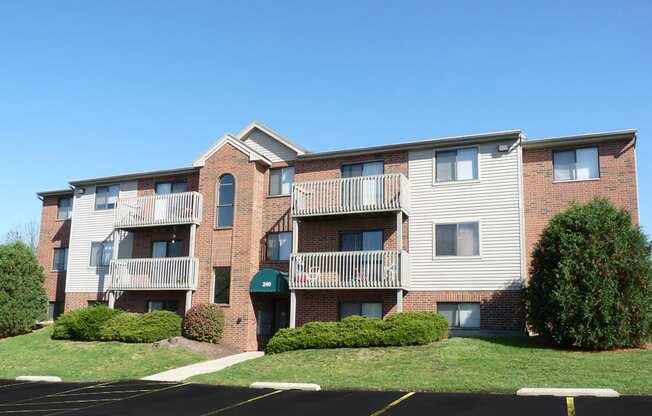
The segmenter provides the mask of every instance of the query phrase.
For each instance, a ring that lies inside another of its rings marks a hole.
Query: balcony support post
[[[192,304],[192,295],[193,291],[192,290],[188,290],[186,291],[185,304],[185,312],[187,313],[190,308],[191,308]]]
[[[197,225],[193,223],[190,227],[190,233],[189,240],[190,238],[189,245],[189,252],[188,256],[190,257],[194,257],[196,240],[196,229]]]
[[[398,250],[403,250],[403,212],[399,210],[396,214],[396,232],[397,240],[396,244]]]
[[[112,239],[113,237],[112,254],[112,263],[118,259],[119,246],[120,234],[120,229],[114,229]],[[110,309],[114,309],[115,301],[115,293],[113,290],[109,290],[107,294],[108,296],[108,306]],[[113,279],[113,273],[111,273],[112,277]]]
[[[403,291],[402,289],[398,289],[396,293],[396,312],[399,313],[403,312]]]
[[[115,293],[113,290],[109,290],[108,293],[108,306],[110,309],[114,309],[115,305]]]
[[[292,254],[296,254],[298,251],[298,245],[299,225],[299,221],[295,218],[293,218],[292,223]]]
[[[296,326],[296,291],[294,290],[290,290],[290,324],[289,322],[290,328],[295,328]]]

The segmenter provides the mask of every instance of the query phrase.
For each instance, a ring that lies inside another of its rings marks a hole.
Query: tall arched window
[[[225,227],[232,227],[233,225],[234,210],[235,190],[235,181],[233,176],[229,174],[226,174],[220,177],[218,187],[218,194],[216,212],[216,227],[220,228]]]

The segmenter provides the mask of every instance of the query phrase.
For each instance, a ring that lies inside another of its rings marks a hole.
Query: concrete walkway
[[[142,380],[159,381],[181,381],[194,376],[218,371],[235,364],[263,356],[264,352],[245,352],[213,360],[201,362],[155,374],[142,378]]]

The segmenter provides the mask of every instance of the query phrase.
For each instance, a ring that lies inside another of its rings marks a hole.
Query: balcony
[[[171,257],[169,258],[152,258],[124,259],[112,260],[111,265],[111,283],[109,290],[113,291],[134,290],[195,290],[197,286],[197,278],[199,270],[199,259],[194,257]]]
[[[386,251],[359,251],[339,252],[303,253],[291,254],[290,261],[289,284],[290,289],[405,289],[409,284],[409,256],[407,252],[400,250],[388,250]]]
[[[335,179],[294,183],[292,194],[292,216],[297,217],[324,216],[332,215],[379,212],[402,211],[409,214],[410,196],[410,187],[408,179],[402,174],[387,174],[383,175]]]
[[[202,215],[202,195],[196,191],[179,193],[159,195],[152,195],[130,198],[122,198],[117,200],[114,221],[114,228],[121,229],[155,226],[164,226],[186,224],[200,224]]]

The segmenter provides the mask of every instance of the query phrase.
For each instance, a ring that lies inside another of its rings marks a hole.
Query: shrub
[[[605,200],[596,200],[584,205],[574,205],[564,212],[553,217],[543,232],[539,241],[534,248],[530,274],[531,278],[525,293],[528,319],[530,326],[545,339],[560,346],[597,350],[625,347],[637,347],[643,344],[650,333],[652,322],[652,270],[650,260],[650,244],[640,230],[633,226],[629,214],[612,206]]]
[[[108,321],[101,330],[100,339],[104,341],[118,341],[132,343],[149,343],[172,337],[181,335],[181,318],[178,314],[168,311],[156,311],[142,314],[134,313],[125,313],[117,315]]]
[[[123,313],[122,311],[111,309],[103,305],[97,305],[65,313],[55,321],[52,338],[57,339],[67,339],[87,341],[95,341],[100,339],[100,333],[106,323],[111,319],[118,315]]]
[[[29,332],[39,320],[45,319],[47,312],[47,297],[43,287],[44,279],[43,271],[32,249],[20,242],[0,246],[0,338]]]
[[[221,340],[224,324],[224,317],[223,312],[219,306],[214,304],[202,304],[192,307],[186,314],[183,321],[183,335],[188,338],[204,342],[217,343]]]
[[[327,348],[389,346],[422,345],[443,339],[447,336],[448,324],[446,320],[442,315],[425,312],[409,312],[390,315],[384,320],[355,316],[348,317],[339,322],[310,322],[299,328],[283,329],[276,333],[268,343],[265,351],[270,354],[301,349],[316,349]]]

